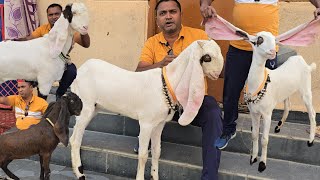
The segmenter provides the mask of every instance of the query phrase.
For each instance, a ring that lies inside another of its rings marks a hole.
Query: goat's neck
[[[264,77],[265,63],[262,62],[265,62],[262,57],[254,52],[253,53],[253,57],[247,80],[248,92],[250,93],[254,93],[264,81]]]
[[[68,29],[68,34],[66,42],[63,49],[62,48],[62,52],[64,55],[68,55],[70,52],[72,48],[74,39],[73,39],[75,31],[69,26]]]

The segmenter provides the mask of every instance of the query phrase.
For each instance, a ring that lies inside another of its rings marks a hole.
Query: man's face
[[[169,2],[162,2],[158,7],[156,16],[156,20],[157,24],[161,30],[165,33],[170,34],[180,31],[181,27],[181,13],[176,2],[172,1],[167,1]]]
[[[53,8],[49,8],[47,12],[48,23],[49,22],[51,26],[52,28],[54,24],[57,20],[58,20],[62,12],[60,8],[58,7],[51,7]]]
[[[32,84],[31,86],[30,83],[26,82],[18,82],[18,91],[20,96],[24,99],[25,99],[32,96],[33,88]]]

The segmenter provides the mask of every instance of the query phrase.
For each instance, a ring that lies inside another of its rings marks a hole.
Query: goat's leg
[[[289,98],[288,98],[284,100],[284,111],[282,119],[278,122],[278,124],[275,128],[274,132],[277,133],[281,132],[280,131],[281,126],[282,127],[286,120],[288,116],[290,107],[290,103]]]
[[[41,167],[40,175],[40,179],[44,179],[44,172],[43,163],[43,159],[42,155],[38,155],[40,156],[40,169]]]
[[[272,110],[270,113],[266,114],[263,115],[263,132],[262,136],[261,141],[262,150],[260,160],[258,171],[261,172],[265,170],[266,168],[267,150],[268,143],[269,139],[269,133],[271,124],[271,120]]]
[[[136,179],[137,180],[144,180],[144,177],[145,165],[147,161],[148,157],[148,146],[150,141],[151,133],[152,132],[154,127],[150,124],[148,124],[140,123],[139,143],[138,164],[137,172]],[[151,122],[153,121],[151,120],[150,120]]]
[[[162,122],[156,127],[155,127],[151,135],[151,144],[152,160],[151,175],[153,179],[154,180],[158,180],[159,178],[158,172],[159,166],[159,160],[161,152],[161,136],[165,123],[166,122]]]
[[[43,169],[44,173],[44,177],[41,177],[40,175],[40,179],[43,180],[49,180],[50,178],[50,169],[49,164],[50,166],[51,153],[45,153],[41,155],[40,156],[42,157],[41,166]]]
[[[1,164],[1,167],[3,170],[10,178],[15,180],[19,180],[19,178],[12,173],[8,168],[8,166],[7,168],[8,164],[13,160],[10,160],[8,161],[3,162],[2,166]]]
[[[94,105],[90,106],[86,104],[88,103],[83,103],[83,108],[80,116],[76,117],[76,123],[74,127],[72,136],[70,138],[71,151],[71,155],[73,171],[79,180],[81,179],[85,179],[85,176],[83,172],[83,167],[81,161],[80,152],[80,148],[82,141],[83,136],[85,129],[91,120],[94,115],[96,114],[95,111]]]
[[[42,96],[48,96],[50,91],[51,87],[55,80],[53,79],[47,79],[47,77],[45,76],[40,76],[40,74],[37,78],[39,90]]]
[[[310,148],[313,144],[314,138],[315,136],[316,122],[315,120],[316,114],[312,104],[312,97],[311,86],[309,90],[303,96],[302,94],[302,98],[304,102],[308,112],[310,124],[310,128],[309,141],[308,140],[307,144]]]
[[[252,121],[252,153],[250,160],[250,165],[251,165],[256,162],[257,162],[258,150],[259,131],[259,130],[261,115],[257,113],[250,113]]]

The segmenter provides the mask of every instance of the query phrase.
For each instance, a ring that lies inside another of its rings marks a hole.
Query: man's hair
[[[21,79],[17,79],[17,82],[23,82],[30,83],[28,84],[34,87],[37,87],[38,86],[38,82],[37,81],[33,81]]]
[[[48,10],[51,8],[55,7],[59,7],[62,12],[63,7],[62,9],[62,6],[59,4],[54,3],[50,5],[49,5],[47,9],[47,14],[48,12]]]
[[[158,9],[158,6],[163,2],[167,2],[172,1],[176,3],[181,13],[181,5],[179,1],[177,0],[161,0],[159,1],[158,1],[155,7],[155,11],[159,10]]]

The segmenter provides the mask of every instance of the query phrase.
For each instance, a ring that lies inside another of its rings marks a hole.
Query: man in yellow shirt
[[[181,25],[181,16],[182,16],[180,3],[176,0],[160,0],[157,4],[155,9],[156,11],[156,22],[162,32],[148,39],[143,48],[138,66],[136,71],[142,71],[154,68],[161,68],[167,65],[187,47],[196,40],[207,39],[209,38],[203,30],[191,28]],[[222,120],[221,111],[215,99],[211,96],[205,95],[202,105],[197,115],[191,124],[202,128],[202,151],[203,167],[201,180],[214,180],[218,179],[218,170],[220,162],[221,151],[212,146],[212,145],[217,138],[221,135],[222,125]],[[173,120],[177,121],[179,117],[179,113],[175,113]],[[135,149],[136,153],[138,150],[138,145]]]
[[[215,146],[220,149],[224,149],[228,144],[228,142],[236,136],[236,121],[238,118],[238,101],[248,75],[252,59],[252,48],[250,44],[244,41],[230,41],[230,45],[226,57],[224,80],[223,101],[224,110],[223,131],[222,135],[215,141]],[[251,34],[255,34],[261,31],[270,31],[274,36],[278,35],[279,27],[279,9],[278,0],[235,0],[235,4],[233,8],[233,24],[237,27]],[[201,13],[204,18],[208,18],[212,16],[216,16],[216,10],[211,6],[210,6],[213,0],[200,0],[201,7],[200,8]],[[266,61],[266,66],[270,69],[275,69],[277,66],[277,58]],[[310,0],[311,3],[317,8],[314,13],[315,17],[319,14],[320,0]]]
[[[52,4],[48,6],[47,11],[47,15],[48,23],[43,25],[39,27],[29,36],[25,38],[16,39],[16,41],[22,41],[29,40],[37,38],[42,37],[49,32],[54,25],[54,24],[59,18],[62,12],[62,6],[58,4]],[[72,63],[66,65],[66,69],[64,72],[59,84],[59,86],[56,93],[57,98],[59,98],[66,92],[68,88],[76,77],[77,73],[77,69],[75,65]],[[85,34],[83,35],[77,32],[74,35],[74,43],[76,43],[83,47],[88,48],[90,45],[90,38],[89,34]],[[41,95],[39,96],[41,96],[45,99],[47,98]],[[67,56],[65,57],[70,58],[68,54]],[[70,52],[72,48],[71,48],[69,52]]]
[[[39,123],[42,117],[42,116],[47,108],[48,104],[45,100],[34,95],[33,94],[33,88],[37,86],[36,82],[31,81],[19,80],[18,81],[18,91],[19,95],[13,95],[5,97],[0,97],[0,104],[3,104],[14,107],[16,119],[16,128],[20,130],[28,129],[31,125]],[[14,130],[10,130],[8,131],[12,131]]]

